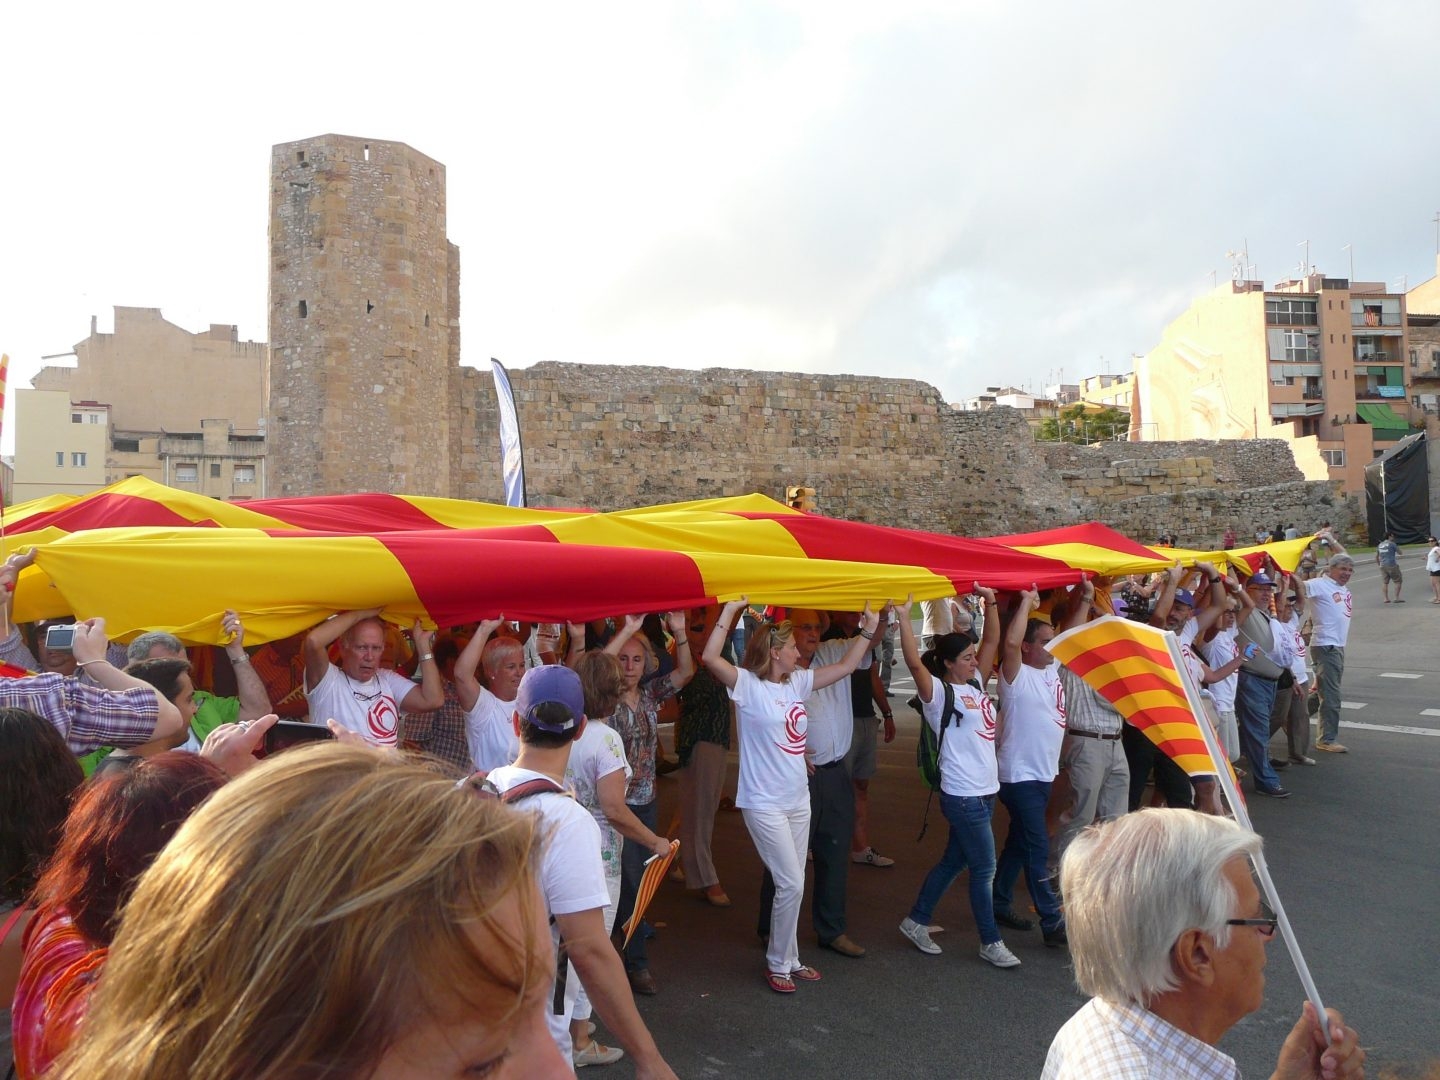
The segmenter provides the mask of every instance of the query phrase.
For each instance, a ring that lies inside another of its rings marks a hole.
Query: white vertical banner
[[[499,361],[492,357],[491,361],[498,404],[502,471],[506,506],[525,508],[526,502],[522,442],[512,389],[507,371]]]

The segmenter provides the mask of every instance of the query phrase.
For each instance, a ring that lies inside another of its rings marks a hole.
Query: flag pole
[[[1178,640],[1172,632],[1164,631],[1164,637],[1167,649],[1183,686],[1188,704],[1195,718],[1215,768],[1216,775],[1236,821],[1250,832],[1255,832],[1246,807],[1236,785],[1233,772],[1219,746],[1213,729],[1208,720],[1203,701],[1181,653]],[[1327,1044],[1331,1044],[1331,1035],[1322,1001],[1269,871],[1262,849],[1250,857],[1260,886],[1277,920],[1277,924],[1307,997],[1313,1005]]]

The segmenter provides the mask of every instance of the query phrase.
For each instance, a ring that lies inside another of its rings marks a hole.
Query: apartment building
[[[1306,478],[1337,480],[1348,494],[1363,492],[1365,465],[1413,430],[1421,416],[1411,400],[1406,296],[1389,292],[1383,283],[1357,282],[1313,273],[1266,288],[1261,281],[1234,280],[1200,297],[1164,330],[1161,342],[1137,362],[1136,389],[1145,416],[1141,436],[1144,440],[1278,438],[1290,441]]]
[[[217,323],[196,334],[165,320],[158,308],[115,307],[113,333],[101,333],[93,316],[90,335],[74,346],[75,364],[46,366],[32,380],[33,389],[16,392],[16,444],[12,498],[18,502],[56,493],[81,494],[130,476],[141,475],[172,486],[222,499],[245,499],[265,496],[264,343],[239,340],[236,326]]]

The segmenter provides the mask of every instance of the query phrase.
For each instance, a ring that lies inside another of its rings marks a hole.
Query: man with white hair
[[[1310,604],[1314,629],[1310,649],[1315,668],[1321,702],[1319,735],[1314,749],[1332,753],[1346,753],[1348,748],[1338,742],[1339,717],[1345,652],[1353,609],[1353,600],[1348,584],[1354,570],[1354,561],[1327,526],[1316,535],[1331,549],[1326,572],[1303,583]]]
[[[1263,1003],[1265,948],[1278,926],[1251,876],[1249,861],[1261,848],[1261,838],[1228,819],[1180,809],[1145,809],[1087,829],[1067,849],[1061,868],[1070,951],[1078,987],[1093,998],[1062,1027],[1051,1044],[1041,1080],[1240,1080],[1239,1068],[1216,1044],[1232,1026]],[[1330,1045],[1309,1002],[1281,1045],[1275,1073],[1277,1080],[1363,1077],[1364,1052],[1338,1012],[1327,1009]]]

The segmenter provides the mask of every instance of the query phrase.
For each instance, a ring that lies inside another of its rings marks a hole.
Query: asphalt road
[[[720,813],[715,838],[717,868],[735,906],[716,910],[667,882],[651,908],[659,929],[649,952],[660,995],[639,1000],[641,1011],[676,1073],[686,1078],[928,1077],[1034,1080],[1055,1030],[1084,1002],[1073,986],[1065,951],[1044,948],[1038,931],[1004,933],[1023,965],[1003,971],[982,963],[961,877],[939,906],[941,956],[920,954],[896,928],[945,842],[946,828],[936,805],[924,841],[916,843],[926,797],[913,762],[918,718],[902,704],[909,692],[896,677],[894,707],[900,731],[895,743],[882,747],[880,771],[871,786],[874,846],[898,861],[893,869],[850,867],[849,934],[870,951],[864,959],[847,959],[816,947],[807,905],[800,922],[802,959],[820,969],[824,979],[784,998],[767,989],[755,921],[761,867],[738,813]],[[1315,768],[1292,767],[1283,775],[1291,800],[1250,800],[1252,819],[1264,837],[1271,871],[1321,995],[1359,1028],[1374,1077],[1385,1066],[1416,1066],[1440,1058],[1440,924],[1431,892],[1440,882],[1440,699],[1434,644],[1440,637],[1440,605],[1431,605],[1423,560],[1405,558],[1407,603],[1383,605],[1374,564],[1363,563],[1352,584],[1357,599],[1345,675],[1342,739],[1350,754],[1323,755]],[[1278,936],[1270,946],[1265,1006],[1231,1030],[1222,1043],[1247,1076],[1267,1076],[1304,997],[1294,966]],[[677,785],[661,783],[661,823],[669,821]],[[615,1078],[634,1075],[628,1062],[589,1071]]]

